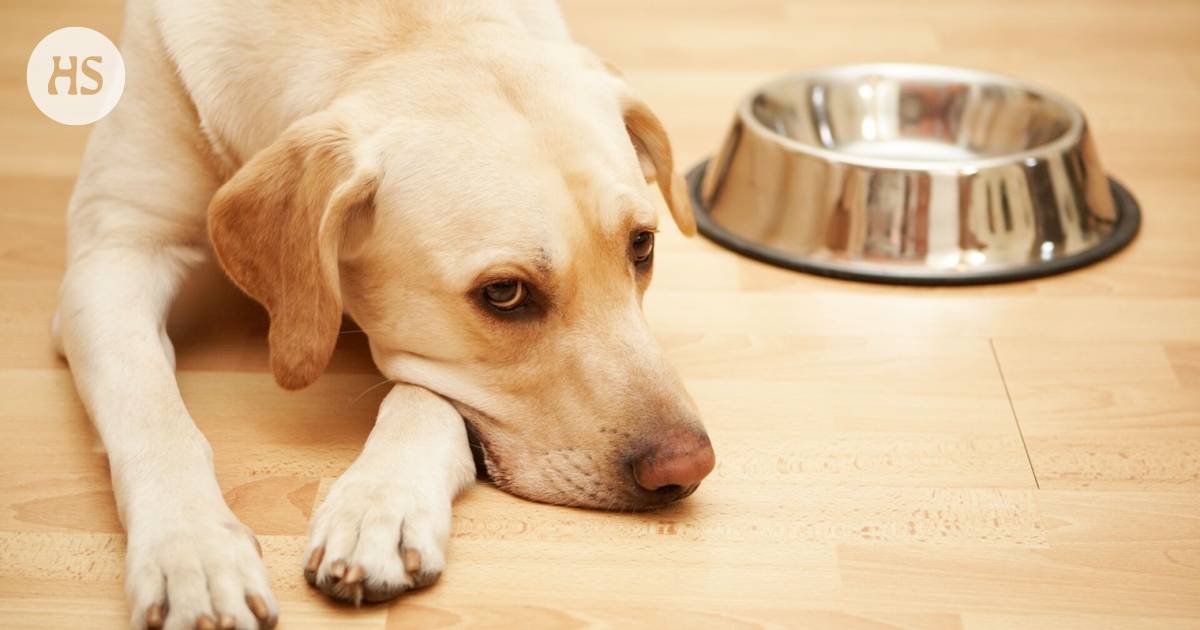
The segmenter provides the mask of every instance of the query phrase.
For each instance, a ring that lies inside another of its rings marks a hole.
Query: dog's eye
[[[500,311],[513,311],[524,304],[528,293],[523,281],[512,279],[494,282],[485,286],[483,290],[484,297],[491,306]]]
[[[637,233],[632,240],[632,254],[635,264],[642,266],[648,263],[652,258],[654,247],[654,233],[650,231],[643,231]]]

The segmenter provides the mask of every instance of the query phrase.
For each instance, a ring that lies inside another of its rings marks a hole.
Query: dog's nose
[[[691,490],[712,471],[715,465],[715,455],[708,436],[702,433],[673,438],[661,444],[656,448],[634,462],[633,471],[636,482],[646,490],[657,491],[672,487],[682,490]]]

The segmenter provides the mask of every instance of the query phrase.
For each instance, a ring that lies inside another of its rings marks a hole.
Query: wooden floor
[[[263,315],[218,280],[188,290],[211,304],[206,312],[184,307],[175,326],[183,396],[216,450],[216,467],[229,504],[260,535],[286,628],[600,625],[660,627],[748,626],[958,628],[1195,628],[1200,626],[1200,3],[1193,0],[955,1],[593,0],[565,6],[577,37],[622,68],[664,118],[686,165],[713,151],[741,93],[778,72],[829,63],[880,60],[946,62],[995,70],[1054,86],[1087,109],[1107,168],[1129,185],[1142,202],[1146,221],[1140,239],[1113,260],[1067,276],[1000,287],[952,289],[887,288],[824,280],[770,268],[666,229],[646,307],[650,321],[703,410],[718,456],[718,468],[693,498],[666,511],[642,515],[604,514],[531,504],[482,485],[467,492],[457,506],[447,572],[436,587],[391,604],[355,610],[333,605],[307,587],[299,571],[308,517],[330,482],[348,465],[368,432],[382,388],[361,394],[378,380],[359,336],[345,335],[330,374],[299,394],[278,390],[267,372]],[[117,628],[127,619],[121,584],[123,537],[110,492],[106,464],[63,362],[52,354],[47,331],[64,259],[64,210],[88,130],[52,124],[34,109],[23,85],[26,57],[40,37],[63,25],[87,25],[117,37],[120,7],[112,0],[3,0],[0,21],[0,561],[0,628]]]

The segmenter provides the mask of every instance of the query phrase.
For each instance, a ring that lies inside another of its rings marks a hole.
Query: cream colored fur
[[[367,331],[376,364],[395,383],[362,454],[333,488],[312,521],[309,580],[330,595],[347,600],[382,599],[435,580],[444,566],[451,502],[476,472],[463,420],[469,423],[496,484],[531,500],[635,510],[656,505],[629,478],[628,457],[661,435],[701,430],[695,408],[647,328],[639,307],[650,273],[629,263],[629,236],[658,226],[647,180],[656,180],[679,226],[689,234],[695,227],[659,121],[599,59],[570,40],[557,8],[548,2],[233,1],[130,0],[121,45],[129,75],[123,102],[95,128],[69,209],[69,264],[54,325],[82,397],[108,451],[118,506],[128,533],[127,579],[132,627],[273,626],[278,610],[252,534],[227,507],[214,477],[210,447],[189,416],[176,384],[165,315],[188,271],[214,253],[232,279],[271,312],[272,370],[284,387],[303,387],[319,376],[330,356],[343,312]],[[481,282],[516,277],[538,288],[543,310],[518,321],[497,317],[476,301]]]

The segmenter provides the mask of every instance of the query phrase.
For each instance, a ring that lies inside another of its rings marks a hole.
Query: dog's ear
[[[675,222],[683,234],[690,237],[696,233],[696,223],[684,179],[675,171],[673,154],[669,139],[661,122],[644,101],[635,95],[618,67],[602,58],[583,46],[574,46],[574,50],[585,67],[603,77],[618,95],[625,126],[638,158],[646,183],[657,183]]]
[[[675,171],[673,155],[669,139],[660,121],[644,102],[626,93],[622,98],[621,104],[625,125],[636,152],[647,183],[656,182],[679,229],[688,237],[696,233],[696,224],[684,179]]]
[[[351,134],[337,116],[325,111],[297,121],[275,142],[251,158],[215,195],[208,210],[208,232],[219,262],[235,283],[267,309],[270,317],[269,339],[272,371],[278,383],[286,389],[301,389],[316,380],[328,363],[337,340],[342,314],[338,264],[340,246],[349,223],[372,213],[378,178],[375,168],[355,158]]]

